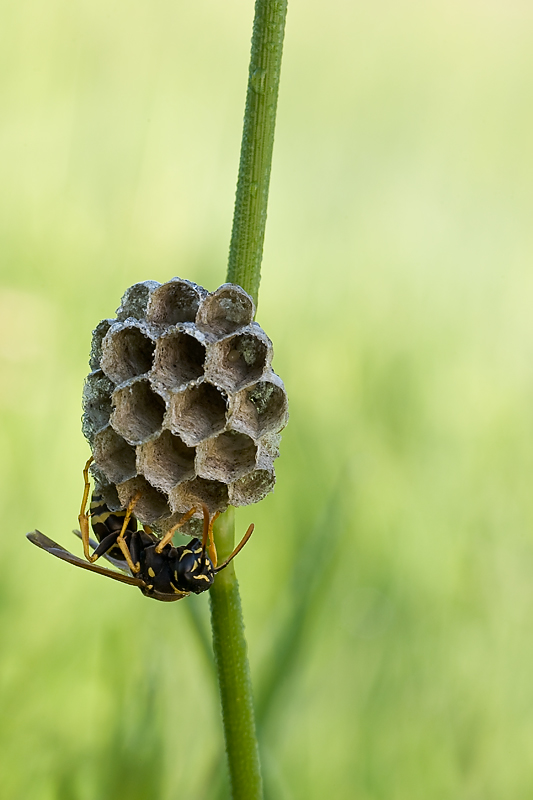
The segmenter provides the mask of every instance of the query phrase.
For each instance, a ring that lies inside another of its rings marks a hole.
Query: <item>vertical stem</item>
[[[227,275],[227,281],[239,285],[252,296],[257,306],[269,187],[287,0],[256,0],[248,83],[234,215]],[[219,681],[226,747],[233,800],[262,800],[263,792],[255,724],[252,691],[239,590],[233,563],[218,574],[210,592],[213,645]],[[234,512],[231,508],[216,521],[215,538],[220,563],[231,554],[234,544]]]
[[[241,154],[227,276],[227,281],[238,284],[250,294],[257,305],[267,208],[283,42],[287,4],[287,0],[256,0],[248,84],[241,149]]]
[[[247,648],[237,579],[232,562],[229,566],[218,574],[210,591],[211,615],[215,661],[218,673],[226,747],[233,800],[262,800],[262,783],[255,725],[252,690],[247,655]],[[234,542],[234,511],[231,507],[217,522],[215,528],[215,537],[220,563],[232,553]]]

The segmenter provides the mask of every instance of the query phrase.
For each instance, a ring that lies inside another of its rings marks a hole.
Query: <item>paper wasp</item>
[[[175,532],[191,518],[197,509],[193,506],[160,540],[146,524],[141,531],[137,529],[137,520],[132,513],[139,498],[139,493],[131,499],[126,509],[114,512],[110,511],[97,491],[93,491],[89,514],[86,509],[90,488],[88,472],[92,460],[91,456],[84,468],[84,491],[79,518],[80,532],[75,532],[82,540],[86,560],[77,557],[37,530],[26,535],[31,542],[55,556],[74,565],[106,576],[123,583],[138,587],[145,596],[167,602],[179,600],[191,593],[198,594],[210,588],[217,573],[224,569],[241,550],[252,534],[255,525],[250,525],[244,537],[228,558],[218,567],[212,528],[218,513],[211,517],[208,508],[202,503],[203,519],[203,539],[194,538],[187,544],[176,547],[172,546],[172,538]],[[130,575],[100,566],[93,563],[102,556],[119,569],[130,571]],[[98,541],[94,542],[89,536],[89,517],[95,535]],[[90,544],[93,548],[93,554],[89,549]]]

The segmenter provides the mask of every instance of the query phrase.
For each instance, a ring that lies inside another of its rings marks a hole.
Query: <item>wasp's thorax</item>
[[[146,589],[142,589],[144,595],[162,599],[170,600],[177,599],[187,593],[200,593],[211,587],[214,580],[214,567],[208,556],[202,557],[202,549],[201,542],[195,538],[186,545],[174,547],[169,544],[159,553],[156,549],[158,541],[152,542],[147,534],[139,532],[131,538],[130,547],[133,560],[141,565],[138,576],[146,582]]]

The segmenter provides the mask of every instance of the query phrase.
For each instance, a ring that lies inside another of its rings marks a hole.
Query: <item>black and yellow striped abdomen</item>
[[[91,525],[96,538],[101,543],[105,538],[112,534],[119,534],[123,526],[126,510],[110,511],[105,503],[102,495],[98,493],[93,493],[90,505],[90,511]],[[117,545],[114,545],[106,552],[112,557],[119,560],[125,560],[122,552]],[[136,518],[132,515],[125,530],[125,535],[135,532],[138,526]]]

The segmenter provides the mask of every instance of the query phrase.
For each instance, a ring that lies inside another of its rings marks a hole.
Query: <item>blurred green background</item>
[[[238,534],[253,520],[257,533],[238,561],[254,684],[264,720],[261,737],[269,797],[274,800],[317,800],[331,794],[340,800],[519,800],[532,797],[533,697],[533,271],[533,111],[531,106],[533,6],[517,0],[292,1],[289,9],[258,320],[276,343],[275,368],[287,383],[292,418],[283,438],[276,491],[257,507],[238,510]],[[21,0],[0,10],[0,136],[1,382],[0,782],[2,800],[205,799],[215,797],[222,738],[215,684],[187,603],[208,623],[205,596],[165,607],[119,584],[71,568],[28,545],[23,534],[36,527],[72,549],[88,447],[80,432],[80,399],[92,327],[114,313],[124,289],[138,280],[183,276],[213,289],[224,281],[236,178],[253,9],[251,0],[179,2],[126,0]]]

